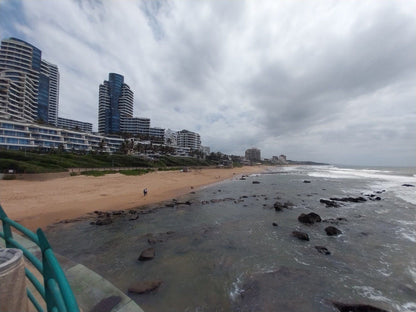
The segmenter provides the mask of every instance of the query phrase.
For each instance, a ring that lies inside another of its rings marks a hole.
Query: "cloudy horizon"
[[[261,149],[263,157],[284,154],[291,160],[308,160],[336,164],[357,165],[416,166],[416,40],[416,1],[214,1],[133,1],[63,0],[59,1],[1,0],[0,5],[0,38],[16,37],[32,44],[42,50],[42,58],[58,66],[60,73],[60,93],[59,116],[89,122],[97,129],[98,89],[110,72],[120,73],[134,93],[134,116],[151,118],[151,126],[177,130],[186,129],[200,133],[203,145],[228,154],[243,155],[247,148],[256,147]]]

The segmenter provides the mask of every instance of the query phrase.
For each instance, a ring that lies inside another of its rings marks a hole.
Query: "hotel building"
[[[133,117],[133,93],[128,85],[124,83],[124,78],[122,75],[110,72],[108,81],[104,81],[99,87],[99,101],[98,124],[98,131],[102,134],[117,134],[122,132],[126,119]]]
[[[0,117],[5,118],[23,121],[34,121],[39,120],[48,124],[57,125],[57,117],[59,102],[59,72],[57,66],[41,59],[41,50],[30,44],[22,40],[15,38],[2,39],[0,50]]]
[[[0,119],[0,148],[15,150],[36,149],[46,150],[62,148],[67,151],[82,151],[86,152],[90,151],[115,152],[119,150],[121,144],[124,140],[117,137],[104,136],[90,133],[58,128],[51,126],[37,124],[26,122],[22,122]]]

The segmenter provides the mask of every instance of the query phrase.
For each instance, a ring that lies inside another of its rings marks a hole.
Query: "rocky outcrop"
[[[144,281],[138,282],[131,284],[128,288],[128,292],[130,292],[140,294],[147,293],[155,290],[160,287],[161,283],[162,285],[162,280],[156,280],[152,281]]]
[[[274,207],[276,211],[283,211],[281,210],[289,208],[293,206],[293,203],[292,203],[288,201],[284,203],[282,203],[278,201],[274,203]]]
[[[212,203],[217,203],[229,201],[234,201],[234,202],[238,201],[234,198],[215,198],[217,199],[205,200],[201,201],[201,204],[204,205]],[[189,202],[189,205],[191,205],[191,202]],[[248,198],[247,196],[244,198]],[[184,203],[187,204],[187,202]],[[241,196],[240,198],[242,198]],[[239,202],[241,202],[240,200]]]
[[[329,226],[325,228],[325,231],[328,236],[336,236],[342,234],[342,232],[340,230],[333,226]]]
[[[346,304],[338,302],[333,302],[333,305],[341,312],[389,312],[387,311],[370,305],[364,304]]]
[[[299,239],[300,240],[310,241],[309,240],[309,235],[306,233],[299,231],[294,231],[292,232],[292,236],[293,236]]]
[[[330,255],[331,253],[326,247],[322,246],[315,246],[316,249],[319,253],[327,255]]]
[[[364,197],[358,196],[360,197],[351,197],[335,198],[337,197],[330,198],[330,200],[335,201],[348,202],[359,203],[367,201]]]
[[[336,202],[336,201],[324,199],[320,199],[320,202],[326,205],[326,207],[333,207],[337,208],[341,206],[341,204]]]
[[[105,217],[103,218],[99,218],[95,221],[95,225],[99,225],[99,226],[103,225],[107,225],[112,223],[113,221],[111,217]]]
[[[154,248],[148,248],[144,250],[143,250],[140,255],[138,259],[140,261],[145,261],[152,260],[155,256],[155,252]]]
[[[305,224],[313,224],[316,222],[321,222],[321,217],[317,214],[313,212],[306,214],[303,213],[298,217],[298,221]]]
[[[322,220],[322,222],[329,223],[337,225],[340,224],[345,224],[347,221],[347,219],[342,217],[337,217],[339,218],[330,218]]]

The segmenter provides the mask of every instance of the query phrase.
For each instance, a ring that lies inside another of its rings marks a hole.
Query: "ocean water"
[[[237,178],[214,185],[179,198],[180,203],[189,200],[192,204],[167,207],[162,203],[136,220],[129,222],[130,215],[116,217],[112,224],[104,226],[91,225],[89,220],[53,226],[46,233],[55,251],[96,271],[127,293],[128,286],[136,281],[162,279],[163,283],[156,291],[146,294],[129,294],[146,312],[161,311],[338,311],[331,302],[368,304],[390,311],[416,311],[416,187],[406,187],[402,184],[416,185],[416,168],[348,168],[340,166],[296,166],[269,168],[266,173],[248,176],[244,181]],[[361,203],[344,202],[339,208],[329,208],[319,200],[334,197],[354,197],[363,196],[369,200]],[[316,212],[326,221],[307,226],[297,220],[300,213]],[[137,261],[141,251],[153,246],[157,255],[152,261]],[[327,236],[324,229],[331,224],[342,231],[341,235],[334,237]],[[311,241],[301,241],[291,235],[294,229],[308,233]],[[292,203],[291,207],[276,212],[273,206],[276,201]],[[325,255],[318,252],[314,246],[325,246],[332,254]],[[158,242],[149,246],[149,236]]]

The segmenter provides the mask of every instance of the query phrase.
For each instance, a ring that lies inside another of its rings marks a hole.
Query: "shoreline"
[[[174,171],[159,171],[137,176],[128,176],[117,173],[99,177],[85,176],[80,175],[33,181],[27,180],[0,180],[0,203],[10,218],[18,222],[34,232],[37,228],[45,228],[61,221],[80,218],[97,210],[104,211],[115,211],[131,209],[137,209],[169,200],[184,195],[201,188],[246,174],[262,173],[266,166],[245,166],[240,168],[215,168],[193,169],[188,172]],[[143,188],[148,188],[148,195],[143,195]]]

